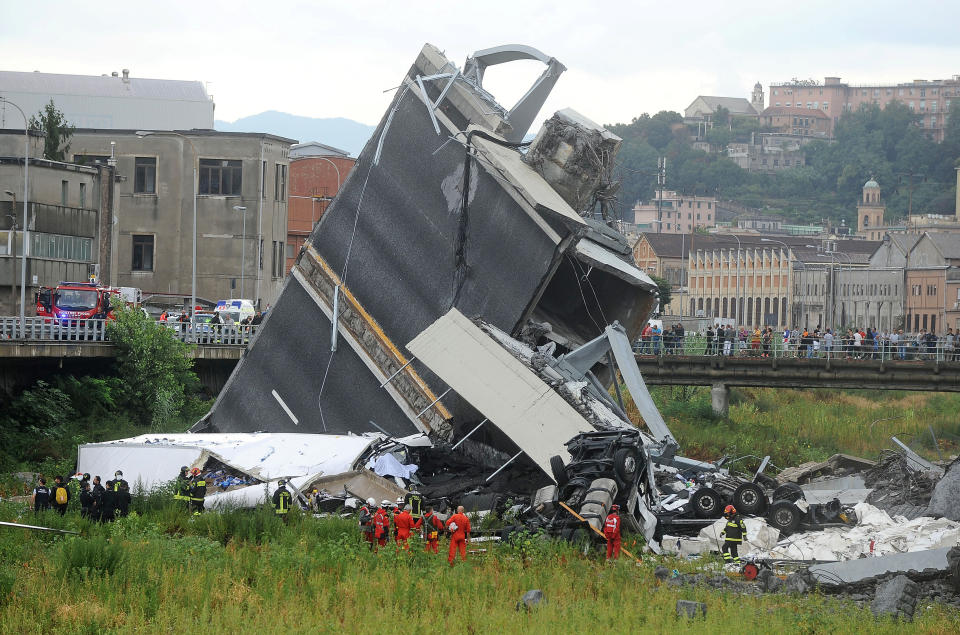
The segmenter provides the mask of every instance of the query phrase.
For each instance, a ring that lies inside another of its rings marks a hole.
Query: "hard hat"
[[[384,500],[380,502],[382,507],[387,507],[391,504],[389,500]]]
[[[396,502],[399,506],[400,505],[404,504],[404,498],[402,497],[397,497]]]
[[[287,480],[281,479],[278,481],[278,485],[282,487],[283,486],[285,486]]]
[[[371,497],[366,500],[366,504],[370,506],[375,506],[376,504],[375,498]]]
[[[192,469],[191,473],[194,475],[199,475],[200,473],[200,469],[196,467]]]
[[[82,480],[90,480],[91,476],[89,473],[84,473],[82,477]]]
[[[724,516],[732,516],[736,514],[737,512],[736,508],[732,505],[727,505],[724,510]]]
[[[122,478],[123,474],[123,472],[119,470],[118,469],[115,473],[115,477]]]
[[[618,504],[613,504],[611,507],[611,511],[618,511],[620,507]]]
[[[181,466],[181,471],[188,471],[188,466]]]

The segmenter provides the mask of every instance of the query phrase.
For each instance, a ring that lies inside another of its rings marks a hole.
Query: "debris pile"
[[[865,486],[873,490],[865,500],[872,505],[893,515],[912,519],[925,515],[935,486],[940,479],[940,475],[936,471],[923,469],[912,462],[903,452],[895,450],[885,450],[881,455],[876,465],[863,474]]]

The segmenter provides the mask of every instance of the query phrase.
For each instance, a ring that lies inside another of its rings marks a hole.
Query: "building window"
[[[42,258],[62,260],[91,261],[93,239],[85,237],[68,235],[51,234],[40,232],[30,232],[30,256],[36,258]]]
[[[86,208],[86,183],[79,183],[79,208]]]
[[[153,271],[154,267],[154,235],[132,235],[132,263],[131,267],[132,271]]]
[[[241,194],[242,180],[242,162],[238,160],[214,159],[199,159],[199,195],[216,195],[235,196]]]
[[[61,206],[68,206],[69,183],[67,180],[61,180]]]
[[[157,161],[155,157],[135,157],[135,175],[134,192],[142,194],[156,194],[156,171]]]
[[[273,241],[272,259],[271,266],[271,274],[273,278],[281,278],[284,274],[285,263],[284,254],[284,241]]]
[[[276,164],[275,193],[275,201],[281,201],[286,200],[286,184],[287,166],[283,164]]]
[[[267,162],[262,160],[261,173],[261,179],[260,184],[262,196],[264,200],[267,198],[266,188],[267,168]]]

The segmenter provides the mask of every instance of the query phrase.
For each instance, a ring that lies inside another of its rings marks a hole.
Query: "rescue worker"
[[[47,487],[45,477],[39,477],[37,486],[36,486],[32,494],[32,501],[35,513],[38,512],[47,510],[50,508],[51,496],[50,488]]]
[[[438,555],[439,536],[444,527],[443,522],[437,518],[432,507],[428,507],[425,514],[415,522],[414,529],[421,529],[423,538],[425,543],[425,552],[432,552]]]
[[[409,539],[415,522],[409,511],[404,508],[394,515],[394,526],[396,530],[396,542],[398,549],[401,548],[406,551],[409,551]]]
[[[370,550],[374,550],[374,516],[376,509],[376,501],[373,497],[367,499],[365,504],[359,509],[359,526],[363,539],[369,546]]]
[[[610,511],[604,523],[603,532],[607,542],[606,561],[618,559],[621,551],[621,519],[619,515],[619,504],[613,504]]]
[[[204,510],[204,501],[207,485],[205,480],[202,476],[199,468],[194,468],[191,472],[190,491],[189,489],[190,505],[194,515],[200,515]]]
[[[276,515],[287,522],[287,516],[292,504],[292,495],[286,488],[286,480],[280,478],[277,490],[273,493],[272,500]]]
[[[395,521],[400,512],[400,509],[402,506],[402,499],[398,498],[401,502],[393,504],[390,516],[391,521],[393,529],[393,539],[398,548],[399,547],[398,528]]]
[[[445,524],[445,528],[451,533],[451,539],[449,548],[448,559],[450,566],[453,566],[456,556],[457,550],[459,550],[462,561],[466,561],[466,545],[469,541],[469,537],[471,530],[470,522],[468,518],[464,513],[464,506],[458,506],[456,513],[449,518]]]
[[[421,520],[423,513],[423,495],[416,491],[412,491],[405,496],[404,503],[406,508],[415,522]]]
[[[177,501],[183,501],[185,509],[189,510],[190,492],[190,478],[188,466],[182,466],[175,480],[173,499]]]
[[[377,541],[377,550],[387,544],[390,528],[390,519],[387,510],[390,504],[388,500],[383,500],[374,515],[373,524],[374,522],[374,535]]]
[[[131,496],[127,481],[121,479],[119,483],[115,482],[115,487],[117,514],[120,517],[124,517],[128,516],[131,502]]]
[[[102,499],[105,489],[101,482],[101,476],[95,475],[92,482],[91,494],[93,498],[93,506],[91,519],[97,521],[101,521]]]
[[[116,504],[116,493],[113,481],[108,480],[105,484],[105,488],[100,500],[100,509],[99,522],[112,522],[115,520]]]
[[[80,486],[81,490],[78,496],[81,510],[81,517],[93,520],[94,518],[94,499],[91,493],[90,484],[88,480],[80,480]]]
[[[119,470],[115,471],[114,487],[114,491],[119,491],[120,489],[124,489],[129,490],[129,485],[127,481],[123,479],[123,472]]]
[[[746,534],[746,529],[744,521],[740,518],[738,513],[733,505],[727,505],[724,510],[724,516],[727,520],[724,530],[720,534],[724,536],[724,543],[722,549],[723,556],[725,563],[739,563],[740,559],[738,553],[739,546],[742,542]]]
[[[70,498],[70,493],[66,485],[63,481],[63,477],[59,475],[55,477],[55,482],[51,491],[51,499],[54,510],[58,512],[61,516],[65,515]]]

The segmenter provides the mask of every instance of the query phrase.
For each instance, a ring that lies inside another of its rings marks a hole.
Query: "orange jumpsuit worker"
[[[373,521],[374,525],[374,535],[377,541],[378,547],[382,547],[386,545],[389,537],[390,521],[386,508],[390,505],[389,501],[382,501],[381,505],[375,512]]]
[[[409,550],[409,545],[408,541],[411,534],[411,530],[414,526],[414,521],[412,515],[405,509],[394,516],[394,523],[397,533],[397,546],[405,550]]]
[[[423,538],[425,543],[425,552],[432,552],[438,555],[439,536],[444,527],[443,522],[437,518],[433,511],[433,507],[429,507],[424,515],[414,523],[414,529],[422,529]]]
[[[464,513],[464,506],[457,506],[457,513],[450,517],[445,524],[446,529],[451,532],[451,538],[448,557],[448,562],[452,566],[455,560],[457,550],[459,549],[462,561],[466,561],[466,544],[469,540],[469,536],[471,529],[469,520]]]
[[[618,513],[619,509],[619,505],[615,504],[611,506],[611,511],[605,520],[603,532],[607,542],[607,553],[606,558],[609,562],[611,558],[615,560],[619,558],[621,547],[621,535],[620,531],[621,525],[621,519]]]

